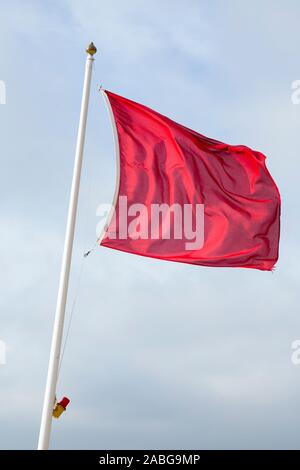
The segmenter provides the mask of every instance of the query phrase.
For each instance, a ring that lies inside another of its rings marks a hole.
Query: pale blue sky
[[[252,270],[203,268],[147,259],[99,248],[86,260],[77,304],[57,391],[72,399],[67,412],[53,425],[52,448],[162,448],[299,448],[300,367],[291,363],[291,341],[300,338],[299,303],[299,151],[300,106],[291,104],[291,82],[299,78],[300,4],[296,1],[193,1],[95,1],[72,0],[24,2],[13,0],[0,5],[0,80],[6,81],[7,105],[0,105],[1,213],[1,305],[0,338],[7,343],[7,364],[0,367],[0,448],[36,448],[51,337],[82,87],[86,44],[93,39],[98,48],[93,79],[68,312],[75,294],[82,253],[95,242],[96,206],[113,198],[115,170],[114,151],[110,124],[98,89],[99,85],[147,105],[208,136],[231,143],[247,145],[266,153],[268,166],[282,194],[282,229],[279,264],[274,274]]]

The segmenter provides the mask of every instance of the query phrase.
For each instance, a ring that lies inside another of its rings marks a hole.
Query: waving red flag
[[[111,248],[149,257],[213,267],[242,267],[271,270],[278,258],[280,219],[280,194],[265,165],[265,155],[242,145],[232,146],[203,136],[142,105],[105,90],[104,95],[110,108],[117,135],[116,140],[120,169],[114,205],[115,211],[106,228],[101,245]]]

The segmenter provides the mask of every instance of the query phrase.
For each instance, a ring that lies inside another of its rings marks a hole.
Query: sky
[[[299,55],[300,32],[299,27],[300,5],[299,1],[255,0],[251,2],[228,0],[101,1],[59,0],[1,2],[0,27],[0,79],[6,88],[6,104],[0,104],[1,255],[0,340],[6,345],[6,364],[0,364],[0,449],[36,449],[54,316],[82,90],[86,45],[93,40],[98,49],[94,66],[77,224],[66,318],[68,324],[74,301],[75,306],[57,387],[58,399],[65,395],[72,400],[65,414],[53,422],[51,449],[299,449],[300,394],[300,366],[292,362],[292,342],[300,338],[299,301],[300,256],[299,237],[299,198],[300,106],[291,102],[292,82],[300,78]],[[95,244],[98,204],[112,201],[115,182],[115,163],[113,137],[107,112],[99,90],[99,86],[144,104],[205,135],[232,144],[245,144],[266,154],[268,167],[281,192],[282,202],[280,257],[274,274],[249,269],[207,268],[148,259],[100,247],[84,260],[82,254]]]

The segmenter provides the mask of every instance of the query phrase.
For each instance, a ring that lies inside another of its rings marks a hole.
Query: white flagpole
[[[38,450],[47,450],[49,446],[52,420],[52,414],[54,405],[62,339],[66,304],[71,261],[78,200],[85,136],[92,70],[93,60],[93,56],[97,50],[92,42],[86,50],[87,54],[81,109],[78,133],[71,191],[65,237],[65,241],[62,262],[55,317],[49,362],[47,379],[44,400],[38,446]]]

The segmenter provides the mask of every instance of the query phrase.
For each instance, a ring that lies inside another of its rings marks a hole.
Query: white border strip
[[[118,134],[115,120],[111,105],[108,97],[104,89],[100,88],[101,93],[104,99],[107,109],[109,115],[112,128],[115,147],[116,174],[116,179],[114,195],[111,209],[109,213],[105,224],[97,240],[100,245],[102,241],[110,224],[115,211],[116,206],[120,188],[120,151]]]

